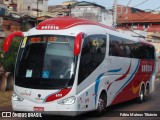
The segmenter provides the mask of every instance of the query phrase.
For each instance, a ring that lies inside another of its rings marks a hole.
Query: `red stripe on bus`
[[[71,88],[67,88],[69,89],[62,89],[57,93],[49,95],[46,99],[45,102],[51,102],[55,100],[59,99],[67,95],[71,90]]]

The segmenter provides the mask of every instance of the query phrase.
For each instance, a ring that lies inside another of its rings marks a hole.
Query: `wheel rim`
[[[99,111],[104,111],[106,106],[105,105],[105,101],[104,100],[100,98],[98,102],[98,107]]]
[[[145,96],[145,100],[148,100],[149,96],[149,86],[147,86],[146,89]]]
[[[140,100],[143,101],[144,97],[144,92],[142,88],[140,95]]]

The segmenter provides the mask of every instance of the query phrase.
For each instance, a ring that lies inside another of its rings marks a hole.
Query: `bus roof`
[[[155,46],[153,44],[143,39],[139,39],[140,43],[151,46]]]
[[[142,41],[136,38],[120,32],[114,28],[97,22],[92,21],[85,19],[70,17],[62,16],[64,17],[56,17],[49,19],[43,21],[38,24],[35,28],[31,29],[28,31],[28,35],[26,33],[26,36],[30,35],[50,34],[68,35],[72,36],[76,36],[78,33],[83,32],[87,33],[88,35],[93,34],[100,34],[98,33],[105,34],[109,34],[124,38],[129,39],[136,42],[138,42]],[[100,29],[103,28],[105,29]],[[89,28],[88,26],[89,24]],[[149,42],[148,44],[150,44]]]
[[[111,30],[118,31],[112,27],[105,25],[103,25],[103,24],[88,20],[84,19],[69,17],[54,17],[56,18],[52,18],[41,22],[37,25],[36,29],[39,30],[58,30],[67,29],[75,26],[82,25],[95,25],[106,28]]]

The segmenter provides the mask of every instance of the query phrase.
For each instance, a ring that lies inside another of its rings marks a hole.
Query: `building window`
[[[132,25],[132,28],[138,28],[138,26],[136,25]]]
[[[145,25],[144,23],[143,28],[150,28],[150,25],[146,24]]]
[[[0,10],[0,15],[5,15],[5,12],[6,10],[2,8]]]

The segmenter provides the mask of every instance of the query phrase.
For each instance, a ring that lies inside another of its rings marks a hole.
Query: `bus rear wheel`
[[[146,89],[145,96],[145,100],[146,102],[149,98],[149,84],[147,84]]]
[[[106,109],[107,101],[107,97],[106,93],[103,92],[103,94],[102,92],[98,100],[98,106],[96,110],[96,116],[100,116],[105,113]]]
[[[142,85],[140,90],[139,97],[137,99],[138,103],[143,103],[145,99],[145,89],[143,85]]]

